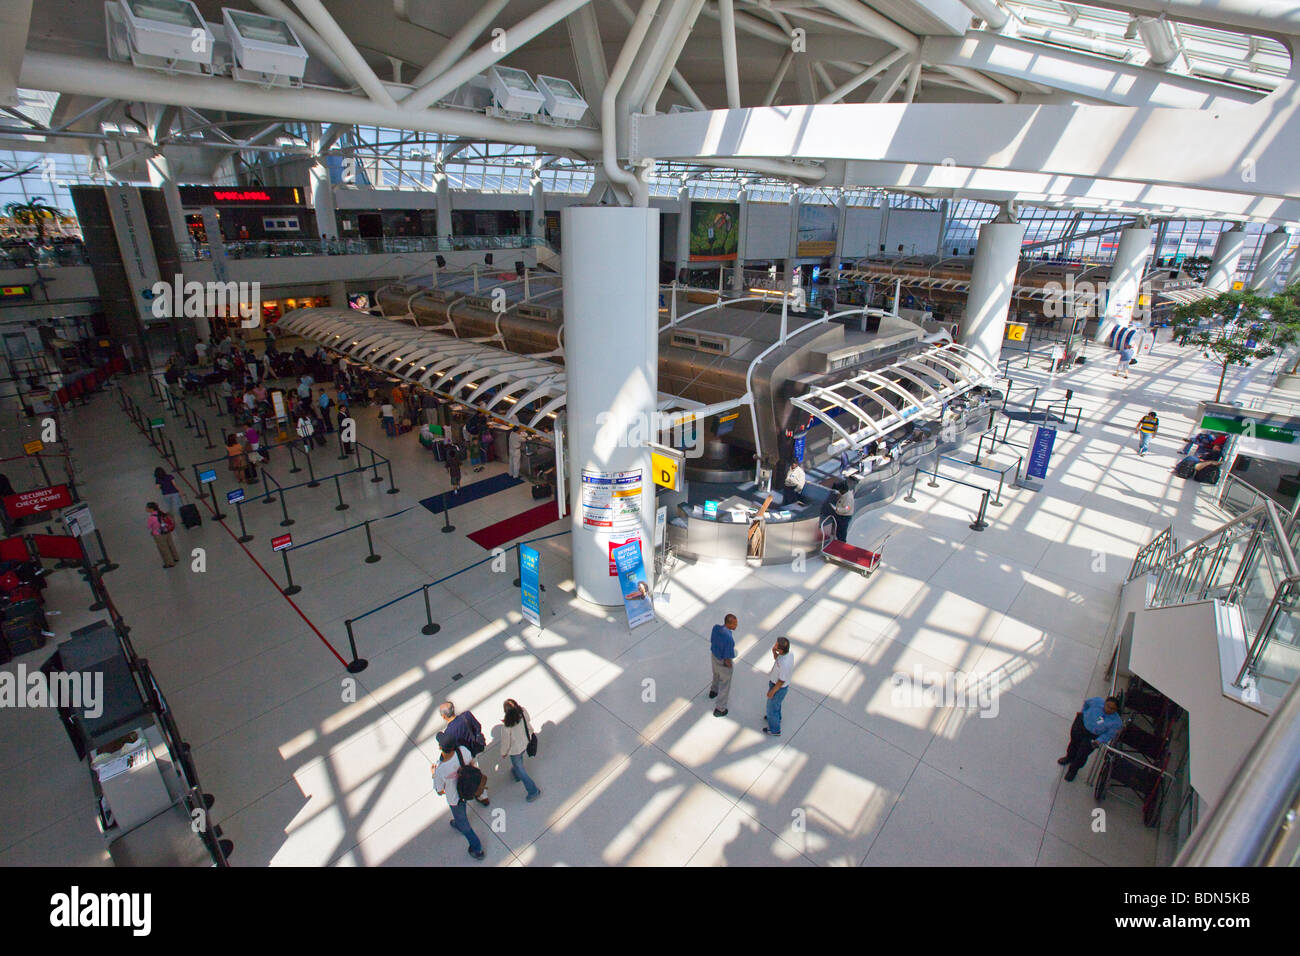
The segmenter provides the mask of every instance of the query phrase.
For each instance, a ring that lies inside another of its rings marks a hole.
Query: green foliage
[[[43,197],[35,197],[26,203],[13,202],[6,204],[5,211],[16,224],[25,225],[32,225],[36,228],[38,240],[43,242],[45,235],[45,223],[56,221],[61,214],[57,208],[47,204]]]
[[[1280,348],[1295,343],[1300,336],[1300,282],[1273,296],[1262,296],[1251,290],[1229,291],[1177,307],[1173,313],[1175,337],[1183,344],[1201,350],[1209,358],[1212,354],[1222,367],[1219,392],[1227,369],[1231,365],[1250,366],[1253,361],[1273,356]]]

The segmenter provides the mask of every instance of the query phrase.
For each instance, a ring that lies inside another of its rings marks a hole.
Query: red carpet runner
[[[498,547],[558,520],[557,503],[553,500],[505,520],[486,527],[468,535],[471,540],[488,550]]]

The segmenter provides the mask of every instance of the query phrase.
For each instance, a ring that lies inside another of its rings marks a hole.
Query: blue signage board
[[[646,578],[639,539],[614,548],[612,554],[617,570],[619,584],[627,616],[629,629],[633,629],[641,624],[655,619],[649,584]]]
[[[245,500],[245,494],[244,489],[240,488],[234,490],[228,491],[226,495],[229,504],[234,504]]]
[[[704,514],[708,517],[716,517],[719,502],[716,500],[706,500],[704,506]]]
[[[535,549],[527,545],[521,545],[519,550],[521,607],[524,618],[537,627],[541,627],[540,570],[540,553]]]
[[[201,484],[211,483],[216,481],[216,471],[212,469],[199,472],[199,480]]]
[[[793,450],[793,454],[795,461],[802,463],[804,459],[806,443],[806,433],[801,432],[794,437]]]
[[[1041,425],[1036,428],[1025,476],[1032,478],[1045,479],[1050,461],[1056,434],[1056,428]]]

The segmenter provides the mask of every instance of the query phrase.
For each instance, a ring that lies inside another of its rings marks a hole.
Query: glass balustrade
[[[227,257],[231,259],[258,259],[284,257],[345,255],[374,255],[378,254],[516,250],[546,245],[545,240],[532,236],[442,236],[438,237],[401,237],[273,240],[236,240],[223,243]],[[211,258],[207,244],[194,244],[180,253],[188,262]],[[504,269],[514,264],[505,262],[498,264]]]

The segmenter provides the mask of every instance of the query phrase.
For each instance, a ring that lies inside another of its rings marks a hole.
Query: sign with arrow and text
[[[6,511],[11,518],[17,518],[55,510],[70,506],[73,502],[67,485],[56,485],[7,496],[3,500]]]

